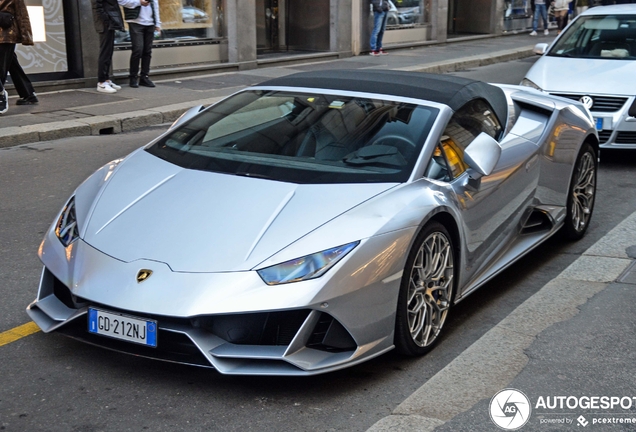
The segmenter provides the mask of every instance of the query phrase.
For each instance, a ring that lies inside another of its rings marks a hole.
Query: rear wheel
[[[431,349],[439,337],[450,307],[454,292],[455,282],[455,255],[451,237],[445,227],[437,222],[431,222],[420,233],[409,255],[402,279],[398,302],[395,329],[395,345],[400,353],[413,356],[426,354]]]
[[[567,239],[572,240],[578,240],[583,237],[588,227],[591,218],[595,200],[597,169],[597,155],[592,146],[588,143],[584,143],[577,158],[570,184],[570,190],[568,195],[566,219],[564,225],[564,233]]]

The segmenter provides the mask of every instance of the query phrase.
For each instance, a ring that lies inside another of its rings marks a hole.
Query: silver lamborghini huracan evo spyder
[[[213,368],[224,374],[313,375],[348,367],[395,349],[411,357],[427,353],[443,335],[443,326],[453,305],[558,231],[564,239],[580,239],[588,228],[594,205],[599,142],[592,116],[582,104],[519,86],[498,86],[451,76],[392,71],[337,71],[302,73],[275,79],[239,92],[211,106],[191,108],[160,137],[126,157],[105,165],[78,187],[55,219],[38,250],[44,266],[36,300],[26,310],[44,332],[58,332],[104,348],[146,357]]]

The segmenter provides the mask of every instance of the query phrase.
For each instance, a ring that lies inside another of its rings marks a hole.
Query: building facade
[[[219,71],[246,70],[266,65],[363,55],[369,51],[369,38],[372,27],[372,16],[369,0],[198,0],[154,0],[159,2],[162,30],[156,34],[150,73],[156,77],[184,76]],[[34,25],[34,32],[41,35],[34,47],[18,46],[16,50],[21,63],[38,87],[91,87],[97,80],[98,36],[94,29],[91,0],[26,0]],[[506,30],[506,13],[513,2],[506,0],[388,0],[390,7],[384,41],[385,48],[414,46],[446,42],[450,38],[466,36],[499,35]],[[112,74],[117,78],[127,76],[130,51],[130,40],[127,31],[117,32]]]

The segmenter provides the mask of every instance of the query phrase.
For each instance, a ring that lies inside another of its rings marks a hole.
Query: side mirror
[[[548,45],[547,43],[537,43],[533,49],[533,53],[537,55],[542,55],[547,51]]]
[[[169,129],[172,129],[186,122],[195,116],[205,108],[203,105],[199,105],[189,109],[185,112],[173,122]]]
[[[486,133],[482,132],[468,145],[464,152],[464,160],[471,169],[469,173],[471,178],[476,179],[482,176],[486,176],[491,174],[499,160],[501,155],[501,148],[496,140]]]

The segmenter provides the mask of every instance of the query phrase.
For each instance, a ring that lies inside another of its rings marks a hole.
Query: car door
[[[478,99],[468,103],[454,113],[446,127],[427,171],[427,177],[448,181],[454,193],[461,216],[461,228],[465,240],[460,288],[476,278],[504,252],[521,229],[522,224],[529,215],[539,176],[537,145],[525,139],[511,134],[500,140],[501,155],[492,173],[481,177],[472,174],[464,158],[464,151],[479,134],[484,132],[496,139],[502,135],[502,127],[486,101]]]

